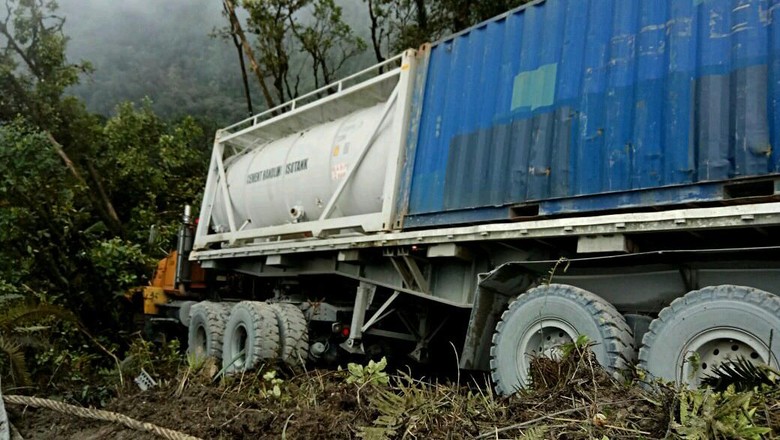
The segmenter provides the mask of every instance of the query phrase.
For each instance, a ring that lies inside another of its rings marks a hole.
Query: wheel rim
[[[740,357],[754,365],[767,364],[768,360],[769,348],[758,338],[744,330],[733,328],[713,328],[698,334],[687,343],[677,362],[679,374],[678,381],[687,384],[692,387],[697,387],[706,376],[715,374],[724,362],[729,360],[734,361]]]
[[[573,342],[577,336],[577,330],[567,322],[559,319],[544,319],[538,321],[531,325],[526,333],[519,339],[516,353],[517,357],[516,362],[519,377],[527,384],[529,377],[529,372],[530,362],[533,357],[547,357],[553,359],[560,359],[562,356],[561,346]]]
[[[204,326],[201,325],[196,328],[194,340],[194,348],[197,355],[203,355],[207,354],[207,334]]]
[[[242,324],[236,327],[231,343],[231,351],[234,357],[232,365],[238,368],[244,368],[247,359],[246,352],[248,337],[248,333],[246,327]]]

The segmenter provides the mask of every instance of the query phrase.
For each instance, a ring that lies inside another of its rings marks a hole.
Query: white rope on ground
[[[47,399],[26,396],[13,395],[9,396],[2,396],[2,400],[7,404],[22,405],[38,408],[47,408],[62,413],[89,419],[106,421],[121,424],[129,428],[139,431],[143,431],[151,433],[168,440],[201,440],[200,438],[192,436],[176,431],[165,428],[149,423],[139,421],[124,415],[107,411],[81,407]],[[5,440],[1,436],[0,440]]]

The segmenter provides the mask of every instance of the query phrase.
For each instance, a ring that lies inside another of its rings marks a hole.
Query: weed
[[[347,383],[356,384],[361,388],[367,385],[387,385],[389,382],[389,376],[384,370],[387,365],[387,361],[384,356],[379,362],[375,362],[371,359],[366,366],[354,363],[348,363],[348,369],[349,375],[347,378]]]
[[[277,373],[275,370],[269,370],[263,374],[262,379],[260,394],[263,398],[281,399],[283,396],[281,387],[284,382],[281,378],[276,377]]]
[[[683,440],[705,440],[711,438],[736,438],[752,440],[760,440],[764,434],[771,432],[770,428],[758,426],[754,423],[754,415],[757,407],[751,406],[752,392],[735,393],[733,386],[723,392],[717,392],[709,389],[697,390],[684,390],[679,393],[679,422],[672,422],[671,427]]]

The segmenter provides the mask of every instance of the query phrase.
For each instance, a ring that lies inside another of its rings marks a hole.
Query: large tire
[[[492,341],[490,366],[492,378],[499,394],[508,395],[528,385],[530,381],[529,369],[531,356],[555,356],[558,351],[557,346],[574,341],[580,335],[586,335],[593,344],[592,349],[599,363],[610,372],[627,368],[634,358],[633,335],[623,316],[610,304],[593,293],[568,285],[551,284],[537,287],[520,296],[510,304],[497,325]]]
[[[189,315],[188,338],[188,353],[196,357],[201,358],[212,357],[218,359],[222,356],[223,341],[226,321],[228,316],[228,308],[225,304],[212,302],[201,302],[191,306]]]
[[[721,361],[742,357],[749,361],[777,366],[780,355],[780,345],[775,341],[770,352],[769,343],[773,335],[776,340],[780,331],[780,297],[755,288],[730,285],[708,287],[691,292],[675,300],[660,312],[658,318],[653,321],[643,339],[643,345],[639,353],[639,366],[653,377],[683,383],[693,387],[698,386],[703,377],[716,371]]]
[[[264,362],[278,359],[280,352],[279,328],[276,316],[272,308],[266,303],[251,301],[242,301],[232,308],[226,327],[224,338],[223,361],[223,369],[230,374],[239,373],[254,369]]]
[[[302,311],[296,306],[292,304],[279,304],[270,304],[270,306],[277,318],[279,329],[281,360],[289,366],[295,369],[302,367],[305,363],[308,355],[309,344],[308,329],[308,324]]]

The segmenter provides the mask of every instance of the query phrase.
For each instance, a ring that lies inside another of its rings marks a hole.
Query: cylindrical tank
[[[244,230],[318,219],[337,187],[355,165],[360,154],[366,147],[373,130],[383,114],[384,103],[352,113],[347,116],[259,146],[238,157],[226,160],[226,176],[237,228],[245,224]],[[383,186],[386,172],[390,130],[393,113],[391,109],[370,149],[342,194],[330,217],[337,217],[363,214],[381,211]],[[229,230],[222,192],[217,190],[213,216],[213,228],[219,232]]]

